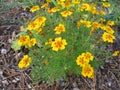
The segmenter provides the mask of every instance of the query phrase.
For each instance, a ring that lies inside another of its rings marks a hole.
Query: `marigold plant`
[[[78,76],[83,75],[81,76],[93,79],[95,75],[94,74],[94,70],[100,66],[102,61],[101,57],[107,57],[108,53],[104,53],[104,50],[98,47],[104,47],[107,42],[109,43],[113,43],[116,38],[115,33],[113,26],[116,24],[113,20],[109,20],[105,18],[107,12],[106,11],[111,5],[110,3],[105,1],[97,3],[97,1],[91,3],[89,0],[45,0],[45,2],[38,5],[35,4],[29,5],[30,11],[35,16],[23,26],[27,29],[24,31],[21,30],[18,39],[16,43],[15,42],[12,44],[16,44],[17,47],[23,47],[29,49],[29,58],[26,54],[18,64],[19,69],[20,68],[25,68],[29,66],[30,65],[32,69],[31,74],[33,81],[37,81],[42,78],[44,80],[48,82],[52,82],[57,81],[61,79],[66,79],[66,74],[75,74]],[[116,56],[119,53],[117,52],[112,55]],[[109,56],[113,54],[109,52]],[[31,59],[32,57],[32,61],[31,63]],[[96,7],[99,6],[99,8]]]

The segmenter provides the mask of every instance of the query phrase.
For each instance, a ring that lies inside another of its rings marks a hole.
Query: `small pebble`
[[[8,42],[11,43],[12,43],[12,39],[8,39]]]
[[[8,81],[7,80],[3,80],[2,83],[8,85]]]
[[[11,81],[14,83],[18,83],[17,82],[15,79]]]
[[[20,81],[20,79],[19,78],[15,78],[16,81]]]
[[[3,71],[0,70],[0,75],[3,75]]]
[[[6,49],[2,49],[1,52],[1,54],[6,54],[7,52],[7,50]]]
[[[77,88],[73,88],[73,90],[80,90],[80,89],[76,87]]]
[[[75,81],[73,84],[73,87],[77,87],[77,83]]]
[[[112,84],[111,82],[110,82],[107,83],[110,88]]]

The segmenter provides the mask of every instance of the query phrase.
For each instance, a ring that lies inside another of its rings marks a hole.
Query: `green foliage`
[[[16,40],[12,42],[11,48],[15,50],[16,51],[21,49],[21,48],[18,44],[18,40]]]

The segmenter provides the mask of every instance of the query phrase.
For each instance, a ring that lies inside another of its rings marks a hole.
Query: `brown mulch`
[[[39,81],[33,84],[32,85],[32,81],[30,75],[31,68],[27,69],[20,70],[17,66],[18,63],[20,58],[23,54],[27,52],[25,49],[23,49],[19,51],[15,51],[11,48],[11,44],[14,39],[16,38],[16,34],[19,32],[20,28],[20,24],[17,22],[16,21],[12,22],[3,22],[1,21],[0,24],[0,90],[120,90],[120,56],[113,59],[108,60],[107,58],[105,61],[105,65],[97,70],[95,72],[95,79],[93,80],[87,79],[82,77],[78,77],[74,75],[70,76],[68,76],[68,81],[61,80],[60,82],[57,82],[53,85],[48,85],[43,81]],[[9,17],[13,18],[18,21],[22,21],[22,20],[24,17],[28,19],[32,15],[27,11],[22,10],[24,9],[15,8],[8,11],[6,11],[0,15],[0,20],[2,20]],[[112,45],[108,45],[108,49],[109,48],[112,50],[120,49],[120,41],[119,39]]]

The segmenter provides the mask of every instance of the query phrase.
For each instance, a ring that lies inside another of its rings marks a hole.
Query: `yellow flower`
[[[19,69],[20,68],[24,68],[29,66],[32,60],[31,59],[28,55],[24,55],[24,56],[20,61],[18,64]]]
[[[80,0],[72,0],[72,3],[78,5],[80,2]]]
[[[114,21],[109,20],[108,22],[107,20],[107,25],[111,26],[115,25]]]
[[[104,26],[103,30],[104,30],[109,33],[112,34],[114,34],[114,30],[109,26]]]
[[[36,25],[38,24],[33,21],[31,21],[28,25],[27,29],[30,30],[34,30],[38,28],[40,26]]]
[[[106,43],[106,41],[112,43],[113,43],[113,41],[115,38],[115,36],[106,32],[104,32],[103,36],[102,34],[102,38]]]
[[[56,31],[56,34],[60,34],[61,32],[65,32],[65,28],[63,24],[60,24],[53,30]]]
[[[46,0],[47,3],[51,2],[51,0]]]
[[[82,67],[89,63],[89,60],[87,60],[83,57],[85,56],[80,55],[78,56],[76,61],[77,65],[80,65]]]
[[[20,36],[18,40],[18,44],[19,46],[28,44],[28,43],[30,39],[31,38],[27,35],[25,36]]]
[[[119,50],[115,50],[117,51],[114,51],[113,56],[118,56],[120,52]]]
[[[93,22],[92,27],[90,33],[91,35],[95,30],[95,29],[99,28],[99,26],[98,22]]]
[[[83,10],[88,11],[90,10],[90,7],[88,3],[83,3],[81,7],[78,9],[81,11],[85,11]]]
[[[100,22],[102,23],[106,21],[104,18],[100,18]]]
[[[36,38],[31,38],[29,41],[28,46],[31,47],[35,45],[36,43]]]
[[[71,15],[73,13],[70,11],[66,10],[60,13],[63,17],[67,17]]]
[[[62,37],[57,37],[59,38],[55,38],[55,42],[54,40],[51,45],[52,49],[52,50],[56,51],[65,49],[65,45],[67,45],[67,44],[66,40],[61,38]]]
[[[103,6],[107,8],[110,7],[110,3],[106,2],[103,2]]]
[[[63,6],[64,6],[64,1],[65,0],[61,1],[63,0],[59,0],[57,3],[58,5]]]
[[[96,5],[94,4],[93,3],[90,7],[89,11],[93,14],[99,14],[96,8]]]
[[[53,39],[51,37],[46,43],[45,41],[45,45],[51,45],[53,41]]]
[[[40,9],[41,8],[37,5],[35,6],[34,6],[29,10],[32,12],[34,12]]]
[[[91,27],[91,22],[89,21],[84,20],[80,20],[81,24],[84,24],[87,28]]]
[[[82,53],[82,57],[83,56],[85,60],[90,61],[91,59],[91,62],[94,58],[94,56],[89,52],[85,52],[87,53]]]
[[[106,15],[106,12],[102,10],[98,13],[101,15]]]
[[[53,13],[57,12],[58,11],[60,10],[56,7],[53,8],[52,7],[50,11]]]
[[[36,23],[39,28],[44,26],[45,24],[46,18],[42,16],[37,17],[34,21],[34,23]]]
[[[87,64],[89,64],[90,60],[92,61],[94,58],[94,56],[89,52],[85,52],[87,53],[82,53],[82,54],[78,56],[76,61],[77,65],[80,65],[82,67]]]
[[[83,67],[82,68],[82,73],[81,71],[82,76],[90,78],[94,78],[94,71],[93,66],[92,68],[90,64],[88,64]]]
[[[67,8],[71,6],[71,4],[70,0],[65,0],[65,2],[61,5],[65,8]]]
[[[42,8],[48,8],[48,3],[44,3],[41,7]]]

